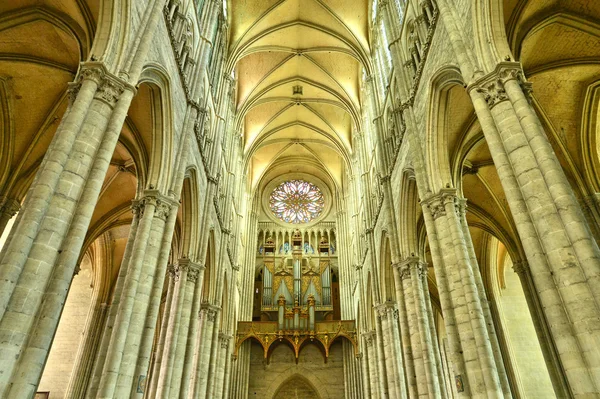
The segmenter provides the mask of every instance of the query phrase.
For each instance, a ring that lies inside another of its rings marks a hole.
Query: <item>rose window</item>
[[[269,204],[272,211],[275,216],[284,222],[296,224],[303,223],[307,223],[315,219],[322,213],[324,206],[324,198],[320,189],[313,184],[302,180],[291,180],[282,183],[276,187],[270,195]]]

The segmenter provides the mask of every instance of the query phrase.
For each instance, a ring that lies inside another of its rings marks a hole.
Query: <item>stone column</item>
[[[190,318],[194,301],[195,287],[199,273],[199,265],[192,262],[186,259],[184,262],[180,261],[180,266],[187,267],[185,290],[181,307],[178,333],[176,342],[174,342],[175,350],[174,361],[170,375],[170,388],[168,397],[179,397],[182,384],[182,375],[185,359],[188,340],[190,336]]]
[[[180,259],[175,269],[175,281],[172,300],[168,314],[168,322],[165,334],[165,339],[160,369],[155,396],[157,398],[166,398],[170,396],[169,392],[172,387],[171,383],[177,357],[179,335],[180,329],[187,333],[181,325],[186,323],[182,321],[182,316],[185,312],[185,304],[184,304],[188,290],[188,283],[189,259]],[[188,303],[188,313],[192,305]]]
[[[200,320],[200,331],[196,348],[195,370],[194,385],[191,397],[206,398],[209,378],[209,373],[211,358],[211,352],[213,345],[213,338],[215,326],[215,322],[219,308],[208,303],[203,303],[199,314]]]
[[[381,320],[386,371],[389,393],[389,398],[406,398],[406,382],[404,376],[404,371],[400,341],[400,335],[398,329],[398,311],[394,302],[385,302],[377,307],[378,318]]]
[[[400,328],[402,351],[404,358],[404,366],[406,378],[406,382],[409,398],[414,398],[418,397],[417,385],[415,368],[413,352],[410,337],[408,319],[403,281],[406,278],[407,274],[403,272],[402,263],[393,264],[393,271],[395,283],[396,295],[398,310],[398,316]]]
[[[190,391],[190,384],[193,379],[192,377],[196,338],[198,334],[199,322],[198,318],[195,316],[199,314],[201,300],[202,288],[205,266],[196,262],[188,272],[188,283],[194,284],[194,296],[189,316],[190,320],[189,329],[185,340],[180,343],[185,346],[185,356],[178,357],[178,359],[184,358],[180,381],[181,381],[180,398],[187,398]]]
[[[76,84],[72,85],[73,91],[78,93],[62,120],[36,176],[9,239],[0,256],[0,340],[0,357],[14,359],[0,364],[0,396],[8,397],[33,395],[40,378],[57,326],[94,208],[129,105],[135,89],[120,79],[110,74],[102,63],[86,63],[82,67]]]
[[[233,357],[231,341],[231,335],[227,345],[225,356],[225,365],[224,378],[221,398],[226,399],[233,395],[233,392],[230,392],[231,382],[232,377]]]
[[[442,189],[439,194],[429,197],[423,202],[433,217],[438,240],[442,253],[442,264],[436,267],[442,268],[447,278],[452,310],[455,316],[456,327],[460,341],[461,353],[466,369],[466,375],[461,377],[463,381],[463,390],[468,383],[471,396],[486,395],[496,397],[511,396],[510,391],[503,391],[502,377],[505,373],[502,362],[497,363],[491,342],[495,337],[490,337],[488,330],[474,273],[478,272],[478,265],[472,263],[467,244],[471,239],[461,226],[460,213],[458,209],[459,203],[454,189]]]
[[[213,393],[212,397],[217,398],[222,398],[224,389],[224,381],[227,356],[229,352],[229,344],[232,336],[223,333],[219,333],[218,338],[217,355],[215,371],[215,380]]]
[[[216,390],[216,384],[218,364],[219,359],[218,355],[220,348],[219,333],[219,323],[215,321],[213,324],[211,342],[211,346],[208,360],[207,361],[207,378],[206,397],[210,398],[214,397]],[[223,309],[219,308],[215,317],[218,318],[220,313]]]
[[[362,333],[363,343],[363,349],[360,360],[362,364],[363,380],[363,385],[365,394],[365,398],[377,398],[377,384],[372,388],[372,381],[373,376],[371,372],[371,367],[369,357],[370,346],[372,345],[371,334],[369,333]]]
[[[553,326],[551,332],[574,396],[587,395],[600,389],[600,358],[596,353],[600,343],[600,251],[577,201],[547,138],[540,121],[528,100],[530,86],[524,78],[520,64],[511,62],[501,62],[494,71],[472,83],[468,89],[496,166],[530,266],[536,289],[549,324]]]
[[[366,348],[367,356],[366,360],[368,364],[369,382],[372,398],[383,398],[381,390],[380,377],[386,377],[379,375],[379,366],[377,356],[377,343],[376,330],[371,331],[363,334],[366,344]]]
[[[0,236],[2,235],[8,223],[17,213],[20,209],[21,205],[17,200],[13,199],[5,199],[0,208]]]
[[[161,367],[163,359],[166,337],[168,329],[171,309],[176,284],[179,278],[178,269],[177,265],[173,264],[169,264],[167,269],[168,277],[167,295],[165,301],[161,324],[159,339],[155,349],[155,355],[149,385],[147,389],[148,396],[153,398],[157,396],[158,383],[161,376]]]
[[[406,264],[402,272],[402,278],[406,311],[407,312],[408,330],[414,365],[416,391],[419,396],[428,396],[428,385],[427,372],[423,355],[424,351],[423,344],[420,338],[419,322],[416,309],[418,304],[415,300],[415,292],[417,288],[413,283],[411,276],[411,270]]]
[[[375,353],[378,370],[378,379],[380,392],[382,397],[388,397],[389,395],[388,379],[389,373],[394,372],[391,370],[386,370],[386,364],[384,350],[384,333],[382,330],[382,324],[380,318],[376,317],[375,322],[375,335],[374,339]]]
[[[432,309],[428,309],[425,295],[429,295],[427,287],[423,287],[424,279],[427,273],[427,266],[417,257],[408,257],[403,263],[404,273],[410,282],[413,296],[411,310],[414,316],[416,330],[415,332],[416,338],[419,342],[418,347],[421,351],[420,360],[425,377],[425,384],[419,387],[419,396],[426,395],[432,397],[442,397],[441,385],[439,380],[437,359],[435,355],[434,341],[436,341],[436,337],[431,335],[432,331],[429,324],[430,321],[428,313]]]
[[[93,372],[89,387],[87,389],[86,398],[95,398],[99,385],[106,358],[108,348],[121,298],[134,244],[139,224],[140,215],[138,203],[135,201],[132,207],[133,213],[133,218],[129,233],[128,239],[119,271],[111,302],[105,327],[102,333],[102,340],[98,351],[95,358]]]
[[[159,253],[167,217],[177,212],[171,212],[172,208],[176,208],[178,204],[168,197],[164,196],[153,190],[147,190],[144,197],[137,202],[142,215],[138,227],[119,305],[114,327],[112,331],[106,359],[100,381],[98,395],[104,397],[113,397],[116,391],[126,390],[127,395],[134,384],[132,380],[135,371],[139,353],[139,344],[146,320],[146,312],[150,299],[150,294],[157,267]]]

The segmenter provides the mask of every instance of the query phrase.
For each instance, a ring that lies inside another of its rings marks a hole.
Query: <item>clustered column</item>
[[[472,241],[467,229],[463,229],[460,211],[460,202],[454,189],[442,189],[439,194],[430,197],[423,201],[427,229],[430,240],[438,240],[432,254],[439,284],[440,295],[450,346],[454,376],[459,394],[478,396],[487,395],[498,397],[510,397],[510,388],[500,353],[494,351],[496,337],[491,324],[486,322],[482,301],[485,296],[481,293],[476,274],[480,273],[476,260],[471,257],[468,242]]]
[[[560,164],[547,138],[541,123],[529,101],[531,87],[524,77],[520,64],[513,62],[500,62],[495,70],[469,85],[468,89],[488,144],[522,242],[542,308],[551,329],[552,336],[573,394],[580,395],[595,393],[600,385],[600,366],[598,362],[597,349],[600,343],[600,251]]]
[[[417,385],[415,395],[429,397],[448,397],[444,383],[442,366],[433,317],[433,313],[429,299],[429,293],[427,279],[427,265],[418,257],[412,256],[407,258],[397,266],[403,283],[404,296],[406,303],[407,315],[410,332],[410,338],[415,365],[415,372],[424,376]],[[413,353],[418,350],[418,354]]]
[[[199,313],[200,323],[198,338],[199,342],[196,346],[197,350],[194,362],[194,375],[192,380],[194,384],[192,396],[201,398],[206,396],[209,380],[209,371],[212,365],[214,370],[214,357],[210,357],[213,345],[216,345],[215,329],[219,330],[215,322],[220,308],[205,302],[203,302]]]
[[[388,380],[388,394],[390,398],[405,398],[407,397],[402,356],[402,352],[400,348],[400,337],[398,319],[398,311],[395,303],[389,301],[377,306],[377,312],[378,318],[381,324],[383,343],[385,358],[386,373]]]
[[[103,339],[103,345],[106,349],[106,357],[96,364],[95,371],[97,386],[93,384],[88,395],[92,397],[98,396],[105,397],[135,396],[145,385],[146,372],[149,365],[151,347],[147,343],[147,335],[154,333],[154,327],[151,323],[156,324],[155,304],[157,287],[162,290],[162,284],[166,270],[167,260],[164,256],[165,249],[170,247],[178,202],[153,190],[146,190],[144,197],[135,203],[139,213],[139,225],[129,233],[134,236],[130,257],[123,260],[119,278],[124,280],[120,292],[114,294],[119,296],[113,327],[106,330]]]

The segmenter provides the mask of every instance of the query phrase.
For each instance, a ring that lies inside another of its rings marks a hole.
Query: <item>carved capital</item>
[[[413,271],[417,273],[417,277],[420,279],[427,274],[427,263],[423,262],[420,257],[412,255],[406,258],[401,262],[396,265],[400,269],[401,277],[404,279],[410,279]]]
[[[220,309],[220,307],[213,305],[208,302],[204,302],[201,304],[201,308],[199,312],[199,317],[204,318],[208,321],[212,323],[216,320],[216,317]]]
[[[0,208],[0,214],[2,214],[6,215],[9,219],[13,217],[20,209],[21,205],[17,200],[13,199],[6,199]]]
[[[424,204],[424,207],[429,211],[432,216],[434,220],[446,215],[446,212],[445,207],[440,197],[434,197],[427,201],[428,202]]]
[[[173,264],[169,264],[167,267],[167,272],[172,280],[177,281],[178,281],[179,277],[179,270],[178,265]]]
[[[502,102],[508,100],[508,97],[505,90],[502,82],[498,80],[492,81],[476,89],[480,93],[482,94],[490,109]]]
[[[232,337],[229,335],[223,333],[219,333],[219,337],[218,337],[220,345],[222,349],[227,349],[229,345],[230,341]]]
[[[495,70],[482,77],[469,86],[468,90],[475,90],[483,95],[490,109],[496,105],[508,99],[505,89],[506,83],[514,79],[521,87],[525,96],[531,101],[532,87],[531,83],[526,80],[521,64],[517,62],[506,61],[498,64]]]
[[[111,107],[111,108],[115,106],[118,100],[125,89],[124,85],[118,81],[110,78],[105,78],[99,85],[95,95],[95,98],[104,102]]]
[[[456,193],[456,189],[450,188],[446,188],[441,190],[438,194],[431,196],[423,201],[422,202],[422,206],[430,212],[434,220],[442,216],[446,216],[446,205],[453,204],[458,215],[459,199]]]
[[[525,275],[527,274],[529,270],[529,266],[527,261],[523,260],[518,260],[513,263],[512,267],[513,271],[519,275],[520,276]]]

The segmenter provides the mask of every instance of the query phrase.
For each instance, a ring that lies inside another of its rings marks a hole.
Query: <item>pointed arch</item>
[[[175,141],[173,129],[171,88],[169,75],[165,68],[157,64],[148,64],[143,68],[138,84],[140,88],[136,96],[132,102],[132,106],[142,90],[142,86],[147,86],[149,104],[139,104],[148,108],[142,112],[148,112],[151,119],[151,140],[148,179],[148,189],[151,185],[156,189],[166,192],[170,182],[172,165],[173,149],[172,145]]]

